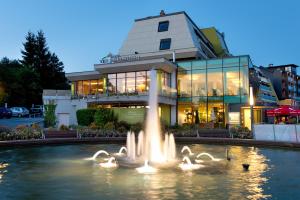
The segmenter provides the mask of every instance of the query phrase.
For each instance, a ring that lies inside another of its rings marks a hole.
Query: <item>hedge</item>
[[[94,121],[96,125],[102,128],[109,122],[115,123],[117,122],[117,118],[114,114],[114,113],[111,109],[107,109],[101,108],[102,109],[98,109],[95,113],[94,117]]]
[[[81,109],[77,110],[76,114],[77,118],[78,125],[85,126],[89,126],[93,121],[94,123],[94,117],[96,110],[96,109],[89,108],[87,109]]]

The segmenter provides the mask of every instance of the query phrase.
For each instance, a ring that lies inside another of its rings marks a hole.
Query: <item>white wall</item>
[[[188,48],[197,47],[201,49],[199,45],[196,46],[195,42],[195,38],[193,38],[190,28],[191,25],[184,14],[177,14],[179,15],[174,15],[156,18],[139,21],[136,21],[128,34],[128,35],[119,51],[119,55],[127,55],[134,54],[134,52],[142,53],[157,52],[159,51],[160,39],[171,38],[171,46],[170,50]],[[162,21],[169,21],[169,27],[168,31],[162,32],[158,32],[158,24]]]
[[[296,143],[300,142],[300,125],[295,125],[291,124],[285,125],[262,124],[260,125],[254,125],[254,139],[256,140],[267,141],[271,141],[290,142]]]
[[[72,99],[68,96],[43,96],[43,98],[44,104],[48,104],[50,100],[54,100],[54,102],[57,106],[55,111],[57,120],[59,119],[59,114],[69,114],[69,124],[72,125],[77,125],[76,111],[79,109],[87,108],[87,100],[83,99]],[[60,124],[59,121],[58,124]]]

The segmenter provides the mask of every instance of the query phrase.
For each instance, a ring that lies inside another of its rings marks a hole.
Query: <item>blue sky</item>
[[[299,12],[300,1],[294,0],[250,0],[246,1],[240,0],[216,0],[212,1],[206,0],[153,0],[149,1],[135,0],[104,1],[98,0],[0,0],[0,58],[6,56],[10,58],[21,58],[20,51],[23,47],[24,38],[28,31],[37,32],[40,28],[44,31],[51,51],[55,52],[64,63],[66,72],[92,70],[95,63],[110,52],[117,53],[133,23],[134,19],[159,14],[160,10],[164,9],[166,13],[181,11],[186,11],[200,28],[214,26],[221,32],[225,32],[225,38],[230,51],[235,55],[249,54],[256,65],[267,65],[271,62],[275,65],[293,63],[300,65],[300,16]]]

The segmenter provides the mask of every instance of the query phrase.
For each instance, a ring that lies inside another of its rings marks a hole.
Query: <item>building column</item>
[[[171,113],[170,111],[171,115],[170,125],[175,125],[177,121],[177,106],[176,105],[172,105],[171,108]]]

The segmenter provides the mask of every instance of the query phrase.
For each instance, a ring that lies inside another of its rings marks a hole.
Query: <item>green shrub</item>
[[[125,130],[130,130],[130,124],[125,121],[120,121],[116,123],[116,127],[121,127],[127,129]]]
[[[114,113],[111,109],[107,109],[101,108],[102,109],[98,109],[95,113],[94,117],[94,121],[96,124],[96,125],[100,127],[100,128],[105,126],[108,122],[116,123],[117,122],[117,118],[114,114]]]
[[[64,131],[69,131],[69,127],[63,124],[61,126],[60,124],[59,130]]]
[[[77,118],[77,121],[79,125],[84,126],[89,126],[93,121],[94,123],[94,117],[96,110],[97,109],[86,108],[88,109],[81,109],[77,110],[76,114]]]
[[[7,133],[11,132],[12,130],[12,129],[6,126],[0,126],[0,133],[4,132]]]
[[[117,132],[121,133],[119,134],[127,133],[128,129],[126,127],[122,126],[118,126],[116,130],[117,130]]]
[[[142,130],[143,130],[143,124],[141,123],[135,123],[137,124],[132,124],[130,128],[131,130],[132,131],[137,134]]]
[[[33,127],[19,126],[18,127],[18,128],[8,131],[8,128],[7,131],[9,132],[0,132],[0,140],[17,140],[34,139],[38,139],[42,138],[42,134],[41,130],[37,130],[32,128]]]
[[[55,113],[56,105],[53,103],[51,103],[47,105],[44,105],[45,109],[45,115],[44,119],[45,127],[49,127],[53,126],[52,127],[56,125],[56,118]]]
[[[98,127],[95,122],[92,122],[89,126],[90,129],[95,130],[99,129],[99,125]]]
[[[115,127],[113,122],[107,122],[104,126],[104,130],[114,130]]]
[[[231,134],[233,138],[249,139],[251,139],[253,138],[253,136],[251,132],[247,127],[236,126],[231,128],[230,129],[230,134]]]

